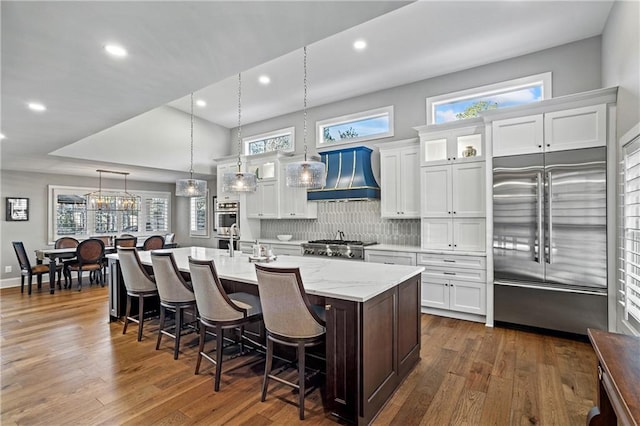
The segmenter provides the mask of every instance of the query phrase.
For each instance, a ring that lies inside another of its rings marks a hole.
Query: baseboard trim
[[[482,323],[486,323],[486,317],[483,315],[479,315],[467,313],[429,307],[421,306],[421,312],[423,313],[452,318],[457,319],[470,321]]]
[[[0,279],[0,289],[9,288],[20,287],[21,283],[21,277],[11,277],[13,278]],[[90,273],[91,272],[87,271],[82,273],[83,281],[86,277],[88,279]],[[43,279],[43,287],[49,287],[49,281]],[[32,283],[32,286],[37,286],[37,279],[34,275]],[[77,275],[75,272],[72,276],[73,280],[77,278]],[[25,287],[28,286],[26,276],[25,278]],[[62,278],[60,283],[64,283],[64,278]],[[46,276],[48,277],[48,273]]]

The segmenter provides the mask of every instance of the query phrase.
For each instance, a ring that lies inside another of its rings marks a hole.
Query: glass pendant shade
[[[252,173],[242,172],[234,172],[230,173],[225,173],[223,176],[223,192],[252,192],[256,191],[257,185],[257,179],[256,175]]]
[[[287,164],[286,171],[286,185],[290,187],[300,187],[310,189],[317,189],[325,187],[326,181],[325,164],[317,161],[304,161],[294,162]]]
[[[178,179],[176,182],[176,196],[191,197],[198,197],[205,196],[207,189],[207,185],[206,181],[190,178],[188,179]]]

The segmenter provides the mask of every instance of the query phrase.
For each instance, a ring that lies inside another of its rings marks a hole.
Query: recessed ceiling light
[[[271,81],[269,76],[265,75],[260,75],[258,79],[260,83],[264,85],[268,85],[270,82]]]
[[[358,50],[362,50],[366,48],[367,44],[365,40],[359,39],[361,40],[356,40],[353,45],[354,49]]]
[[[196,105],[199,107],[205,107],[207,105],[206,101],[202,100],[203,99],[199,99],[196,101]]]
[[[127,56],[127,50],[122,47],[118,45],[112,44],[108,44],[104,46],[105,51],[111,55],[115,57],[123,57]]]
[[[6,138],[6,136],[4,134],[0,133],[0,140],[2,140]]]
[[[27,104],[29,109],[40,112],[46,110],[46,108],[43,104],[36,102],[30,102]]]

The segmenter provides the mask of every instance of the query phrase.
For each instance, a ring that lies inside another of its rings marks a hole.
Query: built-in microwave
[[[234,234],[239,235],[239,202],[235,201],[222,201],[220,202],[214,202],[214,231],[221,236],[229,236],[231,224],[237,223],[238,229]]]

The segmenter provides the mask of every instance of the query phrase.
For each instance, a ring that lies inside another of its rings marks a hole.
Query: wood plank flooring
[[[82,292],[62,290],[51,296],[46,289],[31,296],[21,295],[18,289],[5,289],[0,292],[0,356],[1,366],[0,421],[1,425],[155,425],[172,424],[286,425],[298,423],[297,396],[290,388],[273,383],[265,403],[259,402],[264,362],[258,357],[253,364],[222,373],[221,392],[213,392],[213,366],[205,360],[198,376],[194,375],[197,339],[194,333],[186,338],[178,361],[172,358],[172,340],[165,339],[159,351],[155,350],[157,320],[146,325],[143,340],[136,342],[137,324],[131,324],[126,335],[122,335],[122,323],[108,323],[107,288],[84,287]],[[583,425],[596,396],[595,355],[588,343],[500,328],[488,328],[480,324],[427,315],[422,315],[422,359],[373,423],[380,425]],[[338,425],[322,406],[322,389],[316,389],[307,398],[306,424]],[[239,358],[223,366],[227,370],[245,362],[246,358]]]

